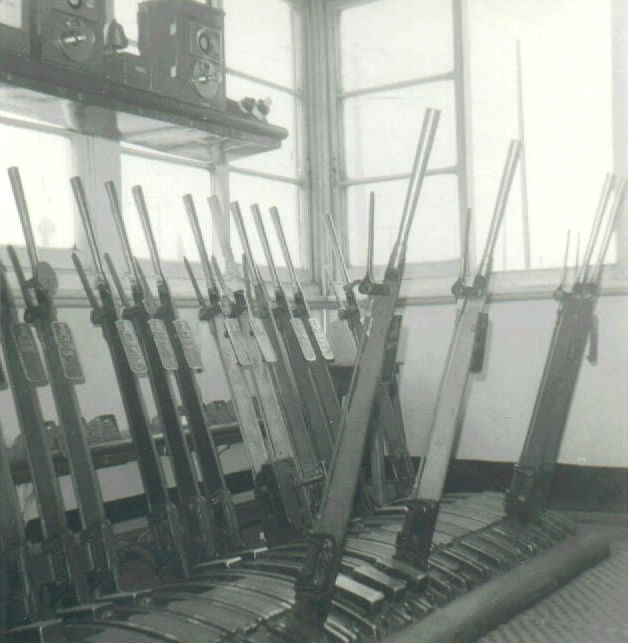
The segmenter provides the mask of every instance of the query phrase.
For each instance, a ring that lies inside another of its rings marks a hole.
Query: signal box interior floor
[[[482,637],[477,643],[628,643],[628,527],[612,527],[605,525],[587,525],[587,529],[598,532],[609,538],[611,545],[610,557],[586,571],[548,597]]]

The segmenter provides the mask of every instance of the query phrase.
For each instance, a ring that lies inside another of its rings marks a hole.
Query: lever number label
[[[230,340],[238,361],[241,366],[250,366],[252,363],[250,355],[243,335],[239,324],[237,320],[232,318],[225,318],[224,320],[226,333]]]
[[[334,356],[323,328],[318,320],[310,317],[308,320],[311,329],[317,344],[324,359],[330,361],[334,360]]]
[[[148,370],[135,330],[131,321],[127,320],[116,320],[115,323],[130,368],[133,373],[138,376],[145,376]]]
[[[158,352],[164,369],[168,371],[173,371],[177,370],[178,366],[177,360],[164,322],[160,319],[149,319],[148,322]]]
[[[306,330],[301,319],[297,318],[291,318],[291,324],[304,357],[306,361],[311,362],[316,361],[316,356],[313,348],[311,344]]]
[[[197,372],[203,372],[203,365],[200,352],[194,340],[191,330],[187,321],[180,319],[173,320],[173,325],[185,356],[189,368]]]
[[[52,321],[52,329],[61,363],[63,372],[67,380],[76,383],[85,383],[85,378],[77,350],[70,327],[64,322]]]
[[[19,359],[27,381],[35,386],[43,386],[48,383],[46,374],[35,339],[31,327],[25,323],[17,323],[12,326],[12,333],[18,353]]]
[[[251,315],[249,321],[252,333],[259,347],[265,362],[269,363],[273,363],[277,362],[277,356],[271,343],[262,320]]]

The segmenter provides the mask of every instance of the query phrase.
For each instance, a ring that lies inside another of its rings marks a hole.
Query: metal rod
[[[576,238],[575,254],[574,277],[574,281],[575,283],[576,276],[579,272],[580,260],[580,253],[581,235],[579,231]]]
[[[220,244],[225,265],[225,271],[231,281],[239,279],[239,270],[232,251],[230,240],[229,219],[224,210],[220,201],[215,194],[208,198],[208,202],[213,219],[214,225]]]
[[[247,256],[252,270],[252,275],[258,284],[264,283],[256,263],[245,227],[240,207],[238,202],[231,202],[231,211],[238,233],[240,237],[244,252]]]
[[[185,256],[183,259],[186,270],[199,304],[203,308],[206,304],[206,303],[201,291],[199,284],[194,273],[191,265]]]
[[[413,167],[412,175],[408,187],[397,239],[390,256],[388,267],[391,268],[405,259],[407,243],[423,181],[427,170],[427,166],[432,148],[441,111],[429,108],[424,115],[421,132]]]
[[[77,254],[73,252],[71,256],[73,262],[86,295],[90,304],[95,311],[100,310],[100,305],[90,284],[82,264]]]
[[[261,242],[264,254],[267,260],[271,275],[277,286],[277,287],[281,288],[281,282],[274,259],[270,246],[268,237],[262,218],[258,204],[251,205],[251,210],[258,233],[259,238]]]
[[[37,251],[25,196],[19,170],[16,166],[8,168],[8,173],[19,217],[25,240],[29,261],[34,271],[39,262]]]
[[[274,206],[270,208],[270,214],[279,243],[288,269],[295,287],[301,291],[301,288],[298,277],[291,255],[279,213],[278,208]]]
[[[147,243],[154,272],[159,282],[164,283],[165,278],[161,264],[158,249],[145,200],[141,185],[137,185],[132,188],[132,192],[137,211],[139,216]]]
[[[373,281],[374,273],[374,237],[375,215],[375,195],[372,190],[369,195],[368,224],[367,250],[366,269],[366,281]]]
[[[464,223],[462,242],[463,253],[459,278],[462,280],[466,279],[465,278],[468,270],[470,258],[470,234],[472,215],[471,208],[467,208]]]
[[[83,184],[80,177],[74,175],[70,180],[75,200],[86,236],[94,268],[98,279],[100,283],[106,282],[106,277],[93,225]]]
[[[569,257],[570,244],[571,236],[571,229],[569,229],[567,233],[565,249],[563,265],[563,270],[558,290],[562,290],[566,283],[568,271]]]
[[[527,169],[526,154],[525,133],[524,110],[523,85],[522,71],[521,42],[517,39],[516,46],[517,86],[517,100],[518,132],[522,147],[520,167],[521,173],[521,194],[522,216],[522,232],[524,256],[524,266],[527,270],[531,265],[530,229],[529,224],[529,205],[527,185]]]
[[[502,220],[505,212],[509,194],[516,170],[521,150],[521,142],[513,139],[510,143],[500,183],[496,201],[484,251],[478,269],[478,275],[487,276]]]
[[[105,263],[108,269],[115,287],[117,291],[123,307],[128,308],[130,307],[130,302],[127,297],[123,287],[122,282],[110,256],[108,253],[104,253],[104,259]]]
[[[109,201],[111,211],[118,234],[121,243],[124,259],[132,285],[139,285],[139,277],[135,268],[131,247],[124,222],[115,185],[113,181],[106,181],[105,186]]]
[[[213,273],[215,277],[217,284],[217,289],[220,296],[223,296],[228,293],[229,289],[226,282],[225,278],[215,256],[212,255],[211,261]]]
[[[134,266],[139,278],[139,282],[143,291],[145,300],[146,308],[152,315],[157,309],[157,303],[144,272],[139,262],[136,257],[133,257]]]
[[[603,271],[605,258],[611,241],[614,228],[626,194],[628,182],[627,178],[620,178],[615,185],[615,197],[611,207],[603,237],[599,247],[598,256],[595,268],[588,281],[594,285],[599,286]]]
[[[193,198],[190,194],[185,194],[183,198],[184,205],[188,216],[188,220],[190,224],[205,278],[211,289],[216,289],[217,285],[215,277],[213,273],[212,268],[207,250],[202,234]]]
[[[342,273],[342,277],[346,284],[350,283],[349,274],[336,228],[331,214],[327,214],[325,218],[332,243],[331,245],[334,252]]]
[[[596,210],[592,226],[583,258],[583,262],[581,271],[577,276],[577,282],[584,283],[587,279],[593,252],[598,238],[602,223],[610,198],[611,193],[616,184],[617,178],[613,175],[607,172],[604,182]]]

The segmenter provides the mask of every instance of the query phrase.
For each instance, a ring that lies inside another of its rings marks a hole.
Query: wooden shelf
[[[104,78],[34,61],[3,51],[0,54],[0,109],[72,131],[116,140],[212,164],[227,162],[278,148],[288,133],[284,128],[272,125],[243,114],[233,101],[229,101],[226,110],[194,105],[117,83]]]

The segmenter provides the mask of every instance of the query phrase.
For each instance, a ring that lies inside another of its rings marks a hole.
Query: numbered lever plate
[[[45,386],[48,382],[46,372],[42,362],[41,357],[31,327],[25,323],[15,323],[11,329],[22,367],[27,381],[35,386]]]
[[[85,378],[74,339],[70,328],[67,323],[58,321],[52,321],[52,329],[59,355],[63,372],[67,380],[76,384],[85,382]]]
[[[334,355],[329,344],[326,334],[320,323],[317,319],[309,317],[308,320],[314,337],[324,359],[331,361],[334,360]]]
[[[250,316],[249,321],[252,333],[259,347],[265,362],[269,363],[273,363],[277,362],[277,356],[271,343],[262,320],[254,316]]]
[[[152,334],[164,369],[168,371],[177,371],[178,365],[174,351],[164,322],[160,319],[149,319],[148,324]]]
[[[298,318],[291,318],[290,321],[303,355],[306,361],[311,362],[316,361],[316,356],[310,341],[302,320]]]
[[[143,376],[147,375],[148,369],[133,325],[130,320],[116,320],[115,324],[130,368],[133,373],[138,376]]]
[[[234,349],[238,362],[242,366],[250,366],[252,362],[239,322],[233,318],[225,318],[224,321],[227,334]]]
[[[187,321],[181,319],[177,319],[172,322],[180,342],[189,368],[197,372],[203,372],[203,365],[200,352],[195,342],[189,325]]]

